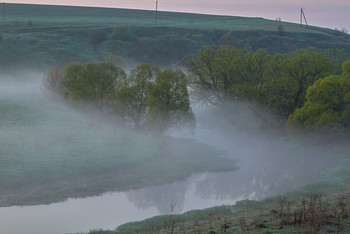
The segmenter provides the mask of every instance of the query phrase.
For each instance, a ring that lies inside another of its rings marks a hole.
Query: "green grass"
[[[156,24],[153,11],[98,8],[51,6],[7,4],[5,21],[6,25],[1,28],[3,40],[0,44],[0,67],[7,67],[12,64],[37,67],[43,70],[56,63],[63,64],[73,61],[101,61],[111,52],[125,57],[129,63],[136,62],[146,62],[164,66],[179,62],[185,56],[190,53],[196,53],[198,49],[205,45],[228,45],[255,50],[264,48],[273,53],[279,52],[284,53],[311,46],[324,49],[329,48],[337,48],[344,49],[350,54],[350,40],[348,36],[337,33],[333,30],[316,27],[302,28],[297,24],[254,18],[205,15],[180,13],[160,12]],[[114,28],[121,25],[127,25],[130,29],[130,39],[126,41],[114,40],[112,34]],[[284,27],[282,32],[278,30],[280,26]]]

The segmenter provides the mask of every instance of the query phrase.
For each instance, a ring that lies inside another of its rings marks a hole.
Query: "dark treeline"
[[[150,129],[162,132],[168,128],[178,125],[193,128],[195,120],[190,106],[189,95],[187,88],[187,78],[181,70],[174,70],[169,68],[161,70],[148,64],[143,64],[135,68],[128,74],[122,69],[110,63],[90,63],[84,64],[73,62],[64,67],[55,66],[49,70],[44,79],[44,86],[50,90],[58,94],[75,107],[81,107],[92,106],[99,111],[114,116],[122,123],[128,126],[132,126],[139,129]]]
[[[302,129],[313,130],[332,127],[342,128],[347,127],[350,121],[350,64],[344,51],[336,49],[319,50],[312,48],[298,50],[292,53],[271,55],[265,50],[258,50],[254,52],[248,50],[222,46],[220,47],[208,46],[201,49],[196,56],[191,55],[186,57],[184,61],[190,75],[190,83],[192,87],[194,96],[198,101],[213,104],[220,104],[234,100],[253,102],[266,107],[287,121],[287,127],[291,129]]]

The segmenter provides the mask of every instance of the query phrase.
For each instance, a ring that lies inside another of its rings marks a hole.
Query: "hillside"
[[[20,64],[26,67],[30,66],[41,69],[45,69],[49,66],[57,63],[62,64],[72,61],[98,61],[102,60],[111,53],[123,56],[129,62],[147,62],[159,65],[167,65],[176,63],[189,53],[196,53],[198,49],[205,45],[227,45],[254,50],[265,48],[271,53],[293,51],[297,49],[311,46],[319,48],[338,48],[345,49],[350,55],[350,37],[339,32],[318,27],[304,28],[297,24],[276,21],[259,18],[249,18],[165,12],[159,12],[157,22],[154,11],[79,7],[9,4],[5,4],[5,24],[1,26],[2,35],[0,45],[0,67],[7,67]],[[120,37],[117,32],[113,34],[113,29],[127,25],[126,37]]]

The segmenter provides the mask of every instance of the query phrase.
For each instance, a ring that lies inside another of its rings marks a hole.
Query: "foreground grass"
[[[345,156],[338,166],[326,171],[318,182],[303,187],[295,191],[273,197],[260,201],[251,201],[247,200],[239,202],[233,206],[214,207],[209,209],[187,212],[181,215],[171,215],[159,216],[139,222],[128,223],[120,226],[114,231],[94,230],[90,232],[95,234],[100,233],[224,233],[297,233],[350,233],[350,156]]]

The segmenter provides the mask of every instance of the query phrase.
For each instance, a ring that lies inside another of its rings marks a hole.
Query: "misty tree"
[[[190,82],[194,96],[202,102],[206,102],[212,104],[218,104],[232,100],[260,100],[262,89],[270,74],[270,65],[271,55],[265,50],[257,50],[256,52],[224,46],[216,48],[213,46],[207,46],[200,50],[196,58],[189,56],[185,59],[185,63],[190,74]]]
[[[103,109],[106,105],[111,105],[116,94],[117,84],[126,78],[126,73],[120,68],[113,66],[115,65],[104,63],[89,63],[84,65],[77,63],[71,63],[66,68],[66,75],[64,81],[64,95],[72,99],[76,103],[81,103],[93,104],[96,108]]]
[[[46,89],[56,94],[59,94],[62,82],[63,82],[65,72],[64,68],[63,68],[59,66],[53,66],[55,67],[51,67],[49,70],[45,75],[43,80],[43,84]]]
[[[77,106],[92,105],[101,111],[110,111],[113,109],[117,119],[127,123],[131,123],[137,128],[151,129],[163,132],[165,129],[180,125],[189,129],[194,128],[195,119],[190,106],[189,94],[187,89],[188,83],[187,78],[181,70],[166,69],[162,71],[158,68],[147,64],[140,65],[131,71],[128,76],[123,70],[109,63],[90,63],[86,64],[76,63],[71,63],[66,66],[64,79],[63,79],[60,90],[63,97],[70,100]]]
[[[78,62],[73,62],[68,64],[65,68],[65,74],[60,87],[60,91],[62,96],[67,99],[70,98],[74,100],[78,98],[77,92],[78,94],[79,86],[77,82],[78,78],[79,77],[81,72],[84,68],[84,65]]]
[[[136,68],[131,71],[129,75],[125,80],[121,82],[120,87],[118,91],[116,105],[116,113],[120,116],[125,120],[132,120],[133,124],[137,128],[143,127],[147,120],[149,107],[148,105],[148,101],[150,94],[151,87],[154,83],[158,74],[160,71],[159,69],[148,64],[142,64]]]
[[[189,94],[187,87],[188,82],[187,78],[181,70],[173,70],[168,68],[158,73],[154,84],[150,88],[149,99],[148,97],[147,103],[149,107],[149,111],[147,121],[148,126],[163,132],[167,128],[179,125],[189,127],[194,127],[195,118],[190,106]]]
[[[112,53],[108,55],[104,60],[104,62],[111,64],[117,67],[121,67],[120,68],[124,69],[128,68],[128,65],[124,58],[121,56],[114,54],[112,54]]]
[[[219,82],[218,77],[215,76],[214,73],[216,69],[214,64],[214,60],[216,56],[216,51],[215,47],[211,46],[207,46],[200,49],[196,58],[192,55],[187,56],[184,61],[190,75],[190,84],[193,90],[194,98],[201,102],[215,104],[222,101],[223,99],[221,92],[219,89]]]

